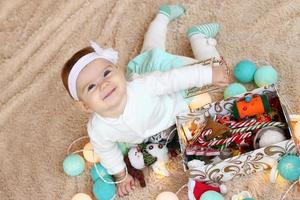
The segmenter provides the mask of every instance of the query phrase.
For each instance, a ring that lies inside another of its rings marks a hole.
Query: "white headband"
[[[82,57],[75,63],[70,72],[68,78],[68,87],[71,95],[75,100],[79,100],[77,93],[76,86],[76,82],[79,74],[85,66],[96,59],[101,58],[105,59],[113,63],[114,64],[116,64],[118,60],[118,52],[110,48],[105,49],[101,48],[98,44],[92,41],[91,42],[91,47],[96,51],[91,53],[90,53]]]

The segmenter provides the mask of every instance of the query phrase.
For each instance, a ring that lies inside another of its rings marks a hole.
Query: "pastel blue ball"
[[[63,168],[65,173],[70,176],[75,176],[79,175],[84,171],[85,167],[85,162],[83,158],[80,155],[76,154],[71,154],[64,159],[63,164]]]
[[[111,175],[109,174],[108,173],[106,169],[99,163],[97,163],[95,168],[95,166],[94,166],[91,168],[90,173],[91,176],[93,181],[95,182],[96,181],[100,178],[96,170],[96,166],[99,173],[102,177],[103,178],[108,181],[111,180]]]
[[[247,92],[247,89],[241,84],[237,83],[233,83],[228,86],[226,88],[224,92],[224,99],[226,99],[230,97],[231,97]]]
[[[252,81],[253,81],[255,72],[256,72],[257,67],[256,66],[254,63],[248,60],[245,60],[241,61],[235,66],[234,73],[235,78],[239,81],[243,83],[248,83]]]
[[[254,75],[254,80],[257,86],[261,87],[277,83],[278,77],[277,71],[271,66],[262,66],[257,69]]]
[[[215,191],[210,190],[205,192],[201,195],[200,200],[225,200],[223,196],[219,193]]]
[[[115,184],[109,184],[104,182],[100,179],[99,179],[94,183],[93,188],[93,193],[97,200],[111,200],[114,196],[116,193],[116,189]]]
[[[279,162],[278,167],[278,171],[281,176],[285,179],[289,181],[297,181],[300,176],[300,158],[295,155],[286,155],[288,156],[284,156]]]

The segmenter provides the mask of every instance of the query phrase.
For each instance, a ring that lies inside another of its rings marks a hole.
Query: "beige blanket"
[[[65,61],[77,50],[87,45],[89,40],[93,39],[108,47],[112,46],[120,52],[120,65],[125,67],[127,62],[139,53],[147,27],[161,4],[165,2],[182,3],[187,9],[186,15],[170,24],[167,39],[167,49],[170,53],[192,56],[191,48],[185,34],[188,28],[196,24],[208,22],[219,22],[222,28],[217,38],[219,42],[218,49],[232,67],[241,59],[250,59],[260,66],[268,64],[274,66],[279,74],[279,93],[286,98],[292,112],[300,112],[299,102],[300,96],[300,58],[300,0],[294,0],[177,0],[162,1],[156,0],[62,0],[58,1],[44,0],[9,0],[0,2],[0,144],[0,200],[40,200],[49,199],[69,200],[77,192],[85,192],[91,195],[92,182],[87,169],[83,175],[76,177],[69,177],[63,173],[62,163],[69,145],[75,139],[86,134],[86,124],[88,117],[75,108],[63,87],[60,78],[60,71]],[[161,178],[146,170],[147,186],[144,190],[139,188],[126,199],[155,199],[156,195],[165,190],[175,192],[187,182],[187,177],[182,170],[180,159],[175,159],[168,165],[172,174],[169,178]],[[241,190],[249,190],[257,200],[278,199],[290,185],[283,181],[274,185],[270,184],[268,178],[269,171],[266,172],[228,182],[229,193],[226,198]],[[286,199],[300,199],[299,187]],[[187,199],[187,191],[185,187],[178,195],[182,199]],[[82,144],[75,144],[74,150],[80,149]]]

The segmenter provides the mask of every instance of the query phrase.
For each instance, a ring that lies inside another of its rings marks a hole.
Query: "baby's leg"
[[[214,38],[218,32],[219,30],[219,24],[213,23],[209,24],[205,24],[196,26],[194,26],[188,30],[187,34],[189,38],[194,55],[197,60],[205,60],[213,57],[220,60],[220,56],[216,48],[217,41]]]
[[[182,6],[176,5],[163,5],[165,6],[161,6],[159,12],[151,23],[145,35],[142,50],[141,52],[144,52],[150,50],[154,48],[159,48],[163,50],[165,50],[165,45],[167,29],[167,26],[169,22],[179,17],[184,14],[185,10]]]

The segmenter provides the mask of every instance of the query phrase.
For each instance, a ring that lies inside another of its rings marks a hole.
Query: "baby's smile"
[[[115,86],[109,86],[103,91],[103,95],[100,96],[104,96],[102,98],[102,100],[106,100],[110,98],[110,97],[114,95],[111,95],[116,91],[117,87]]]

